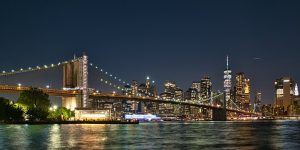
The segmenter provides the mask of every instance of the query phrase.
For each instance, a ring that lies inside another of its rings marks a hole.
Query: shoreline
[[[2,124],[16,124],[16,125],[20,124],[37,125],[45,125],[50,124],[48,125],[55,124],[139,124],[139,122],[137,121],[128,121],[130,122],[122,121],[13,121],[9,122],[0,122],[0,126]]]

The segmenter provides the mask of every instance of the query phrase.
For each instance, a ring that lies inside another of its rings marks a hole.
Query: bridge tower
[[[85,108],[89,107],[88,98],[89,98],[88,89],[88,59],[87,55],[83,54],[83,56],[79,58],[73,58],[75,59],[71,62],[64,64],[63,69],[63,86],[64,90],[80,90],[81,94],[74,98],[75,97],[66,97],[62,98],[62,105],[67,108],[73,110],[76,108]]]

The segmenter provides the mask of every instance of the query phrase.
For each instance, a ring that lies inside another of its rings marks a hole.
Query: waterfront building
[[[261,109],[262,115],[262,116],[267,117],[271,117],[275,114],[273,114],[273,109],[274,109],[272,105],[270,104],[266,105],[262,105]]]
[[[277,79],[275,82],[275,115],[279,116],[288,115],[293,115],[293,108],[294,110],[293,100],[295,93],[295,83],[293,79],[289,77],[284,77]]]
[[[257,91],[256,91],[255,95],[254,104],[254,112],[261,112],[261,107],[262,93]]]

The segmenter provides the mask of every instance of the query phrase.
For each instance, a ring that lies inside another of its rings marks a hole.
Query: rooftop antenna
[[[229,56],[227,54],[226,63],[226,68],[228,71],[229,67]]]

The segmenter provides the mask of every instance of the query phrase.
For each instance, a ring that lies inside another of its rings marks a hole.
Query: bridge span
[[[143,94],[138,94],[138,86],[134,84],[131,84],[131,92],[128,96],[122,93],[127,91],[125,87],[130,86],[129,82],[106,71],[93,63],[89,63],[88,57],[85,54],[81,57],[75,58],[70,60],[47,65],[17,69],[18,70],[13,69],[10,71],[4,71],[0,72],[0,77],[6,77],[29,72],[43,71],[57,67],[63,67],[63,89],[37,88],[51,96],[57,96],[62,97],[62,106],[66,107],[72,110],[76,108],[90,109],[91,100],[106,100],[121,101],[128,100],[126,101],[149,102],[162,103],[178,105],[192,106],[201,108],[205,108],[213,110],[213,114],[220,117],[213,120],[226,120],[226,112],[233,112],[242,114],[259,116],[260,114],[243,110],[230,99],[230,96],[227,89],[226,99],[223,93],[218,95],[223,97],[223,101],[214,103],[214,97],[205,100],[201,99],[195,100],[179,100],[172,98],[165,99],[156,96],[156,92],[149,93],[150,81],[145,84],[146,89]],[[97,72],[98,79],[97,81],[118,91],[121,91],[122,94],[112,93],[95,92],[89,88],[88,83],[89,68],[90,68]],[[31,87],[18,86],[0,85],[0,93],[8,93],[17,94],[25,90],[29,90]],[[227,107],[227,103],[235,104]],[[149,96],[134,96],[136,95],[147,95]],[[228,58],[227,60],[227,70],[228,68]],[[225,77],[230,77],[230,74],[229,74]],[[221,104],[219,106],[215,103]],[[230,71],[226,72],[230,73]]]
[[[90,92],[89,94],[89,98],[93,100],[104,99],[118,101],[128,100],[130,101],[149,102],[162,103],[180,105],[191,106],[210,109],[222,109],[224,108],[220,105],[216,105],[202,102],[198,100],[187,100],[183,101],[179,100],[164,100],[157,97],[139,96],[131,96],[123,95],[115,93],[104,93]],[[66,97],[77,97],[82,94],[80,90],[61,90],[45,88],[38,88],[38,89],[51,96]],[[32,87],[18,86],[0,85],[0,93],[14,94],[18,94],[22,92],[23,91],[28,90]],[[240,110],[239,110],[231,108],[226,108],[226,111],[240,113],[248,115],[259,115],[261,114]],[[220,94],[220,96],[222,95],[224,94]]]

